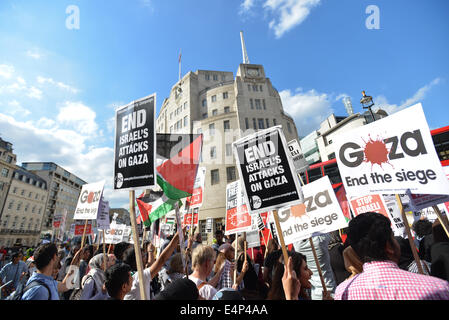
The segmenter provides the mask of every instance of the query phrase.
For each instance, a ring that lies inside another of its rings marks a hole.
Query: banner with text
[[[247,205],[246,205],[240,181],[236,181],[231,183],[227,184],[226,191],[226,207],[225,230],[225,235],[234,234],[240,232],[252,231],[252,225],[251,216],[248,211]]]
[[[362,213],[369,212],[375,212],[383,214],[384,216],[388,216],[387,209],[382,196],[373,194],[373,195],[364,196],[364,197],[351,198],[350,203],[353,214],[356,216]]]
[[[186,205],[190,208],[194,208],[201,207],[202,203],[203,203],[204,185],[206,173],[206,168],[204,167],[198,167],[198,169],[194,185],[193,193],[192,196],[186,198]]]
[[[281,208],[278,213],[280,225],[284,239],[286,245],[308,238],[315,234],[326,233],[347,227],[348,224],[339,204],[327,175],[313,182],[303,186],[304,200],[304,204]]]
[[[96,219],[97,224],[97,228],[103,230],[109,229],[110,225],[110,221],[109,212],[110,208],[109,207],[109,202],[104,200],[102,196],[102,198],[100,202],[100,209],[98,212],[97,221]]]
[[[154,94],[139,100],[135,101],[116,110],[115,121],[114,164],[114,190],[125,190],[146,189],[156,185],[156,136],[155,123],[156,95]]]
[[[449,182],[444,173],[435,149],[428,125],[425,118],[421,103],[403,110],[382,119],[341,134],[334,139],[335,151],[338,167],[347,193],[352,195],[361,194],[394,194],[405,193],[408,188],[412,193],[423,194],[449,194]]]
[[[302,152],[300,145],[296,139],[295,139],[288,142],[288,148],[292,157],[293,162],[297,173],[302,173],[308,170],[309,166]]]
[[[287,146],[283,132],[279,126],[261,130],[251,135],[241,138],[233,143],[234,154],[236,161],[247,205],[251,214],[260,213],[286,206],[303,203],[303,197],[300,184],[290,155]]]

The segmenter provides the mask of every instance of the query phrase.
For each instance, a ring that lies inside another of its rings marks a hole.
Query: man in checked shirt
[[[228,243],[224,243],[219,248],[219,256],[224,255],[224,262],[223,271],[216,287],[218,291],[223,288],[227,288],[242,289],[243,287],[242,281],[245,273],[248,269],[248,262],[246,262],[246,265],[244,264],[242,271],[237,277],[235,285],[233,280],[234,276],[234,269],[235,267],[233,262],[234,258],[235,250],[233,246]],[[217,258],[216,267],[220,267],[217,265],[222,262]]]
[[[368,212],[359,215],[349,222],[348,239],[349,243],[363,263],[363,272],[342,282],[337,288],[334,296],[334,300],[449,300],[449,282],[430,276],[412,273],[401,269],[397,265],[401,253],[399,245],[394,238],[390,220],[379,213]]]

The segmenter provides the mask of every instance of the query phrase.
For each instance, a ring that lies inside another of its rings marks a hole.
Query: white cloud
[[[385,110],[388,114],[392,114],[403,109],[404,109],[424,100],[424,99],[431,88],[437,85],[441,82],[441,78],[436,78],[429,83],[418,89],[413,95],[413,96],[403,101],[399,104],[393,104],[389,103],[387,98],[383,95],[380,95],[373,98],[376,107]]]
[[[31,98],[39,100],[43,99],[42,98],[42,96],[43,92],[39,89],[33,86],[29,87],[31,88],[28,88],[26,95]]]
[[[38,60],[42,58],[44,56],[36,50],[28,50],[26,53],[27,56],[33,58],[33,59]]]
[[[104,193],[106,200],[110,201],[112,207],[117,207],[128,201],[128,193],[113,191],[113,148],[107,146],[99,147],[88,147],[86,143],[87,137],[73,130],[64,129],[58,128],[57,121],[47,118],[42,118],[35,122],[31,121],[24,122],[15,120],[13,117],[0,113],[0,132],[3,139],[12,143],[14,151],[17,156],[17,163],[39,161],[55,163],[89,183],[105,180],[106,181]]]
[[[93,137],[97,135],[98,126],[95,121],[96,113],[92,109],[85,105],[81,102],[76,102],[66,101],[63,106],[60,110],[56,120],[62,124],[67,125],[75,129],[79,133]]]
[[[8,113],[12,115],[19,114],[24,117],[25,117],[31,114],[31,112],[25,108],[16,100],[11,100],[13,101],[8,102]]]
[[[266,0],[262,6],[264,8],[265,12],[270,14],[271,18],[269,22],[269,28],[274,31],[276,38],[282,37],[286,32],[299,25],[308,17],[312,9],[320,4],[322,0]],[[255,5],[255,0],[244,0],[240,6],[240,13],[251,13]]]
[[[13,75],[15,71],[14,67],[9,65],[2,64],[1,66],[0,64],[0,77],[7,78],[5,79],[10,79]]]
[[[331,106],[333,100],[329,94],[324,93],[320,93],[313,89],[306,92],[299,88],[293,93],[289,90],[284,90],[279,92],[282,102],[285,111],[292,116],[298,129],[299,136],[304,136],[319,128],[321,122],[334,112]]]
[[[37,77],[37,82],[40,84],[49,84],[57,87],[71,92],[75,94],[79,92],[79,90],[78,89],[71,86],[55,80],[51,78],[47,78],[40,76]]]

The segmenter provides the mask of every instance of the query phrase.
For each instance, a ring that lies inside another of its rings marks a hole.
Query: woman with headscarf
[[[82,288],[83,290],[79,300],[105,300],[109,297],[106,289],[104,285],[106,278],[104,271],[104,260],[105,254],[96,254],[89,262],[90,271],[83,277],[82,282]],[[106,270],[110,265],[109,260],[110,259],[106,258]]]

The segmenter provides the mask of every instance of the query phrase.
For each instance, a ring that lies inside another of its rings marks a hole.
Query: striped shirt
[[[435,277],[417,274],[400,269],[397,264],[391,261],[377,261],[363,264],[363,272],[342,282],[337,288],[335,294],[335,300],[449,300],[449,282]]]

